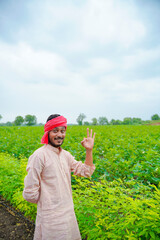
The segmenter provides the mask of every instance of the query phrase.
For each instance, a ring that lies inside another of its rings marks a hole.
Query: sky
[[[160,0],[83,0],[79,1],[67,0],[0,0],[0,113],[3,117],[0,122],[14,121],[17,116],[36,115],[38,123],[45,123],[49,115],[57,113],[66,117],[69,123],[75,123],[79,114],[84,113],[87,121],[104,116],[109,120],[118,119],[122,120],[126,117],[138,117],[144,120],[150,119],[153,114],[160,114]]]

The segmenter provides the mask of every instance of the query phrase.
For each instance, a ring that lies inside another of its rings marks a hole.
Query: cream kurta
[[[71,179],[71,172],[79,176],[90,177],[94,171],[95,166],[91,167],[85,164],[80,161],[76,161],[72,155],[68,152],[60,148],[60,150],[55,148],[48,144],[47,144],[42,147],[36,150],[30,157],[28,162],[27,169],[28,174],[25,178],[24,182],[25,186],[23,193],[23,197],[28,201],[33,203],[37,203],[37,210],[36,225],[34,237],[34,240],[80,240],[81,238],[75,214],[73,202],[72,198]]]

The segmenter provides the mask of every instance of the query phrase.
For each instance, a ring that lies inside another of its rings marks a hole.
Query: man
[[[79,176],[90,177],[95,169],[92,156],[92,151],[94,143],[95,133],[92,138],[92,129],[90,133],[88,128],[87,131],[87,138],[84,138],[81,144],[86,150],[86,156],[85,163],[75,160],[73,156],[67,151],[63,150],[61,147],[65,137],[67,126],[67,120],[62,116],[57,114],[49,116],[44,127],[45,132],[40,142],[45,145],[38,149],[30,156],[27,167],[27,171],[28,173],[24,181],[24,185],[23,198],[32,203],[37,203],[37,210],[36,225],[34,237],[34,240],[80,240],[81,238],[75,214],[72,196],[71,181],[71,172]]]

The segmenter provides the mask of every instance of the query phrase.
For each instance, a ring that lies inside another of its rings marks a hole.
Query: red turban
[[[44,129],[45,132],[41,140],[41,143],[44,144],[48,144],[48,132],[57,127],[63,126],[67,128],[67,119],[62,116],[59,116],[50,120],[45,124]]]

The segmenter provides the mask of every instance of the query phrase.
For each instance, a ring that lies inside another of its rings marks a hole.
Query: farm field
[[[91,179],[80,178],[72,176],[73,195],[75,210],[81,233],[83,238],[91,239],[123,239],[138,240],[149,239],[160,239],[160,126],[92,126],[92,129],[96,132],[96,136],[94,150],[94,161],[96,169]],[[41,146],[40,141],[43,134],[43,127],[0,127],[0,194],[8,200],[25,214],[29,218],[35,220],[36,212],[36,206],[25,201],[22,196],[24,178],[26,174],[26,167],[28,158],[35,150]],[[63,146],[64,149],[69,151],[78,160],[85,161],[85,150],[80,143],[84,136],[86,136],[86,126],[68,126],[65,140]]]

